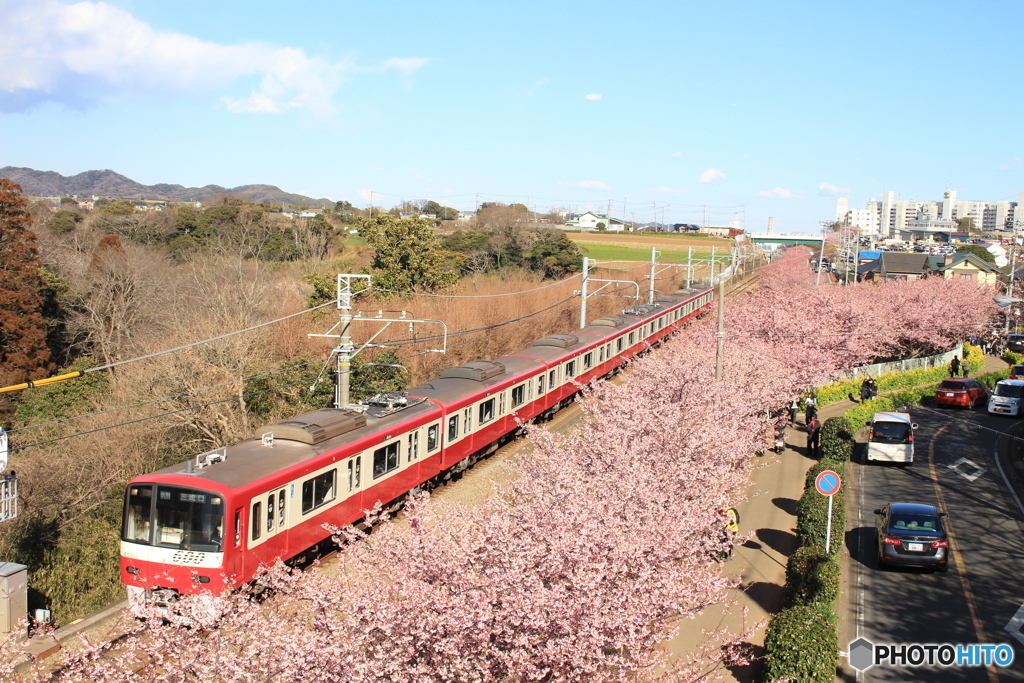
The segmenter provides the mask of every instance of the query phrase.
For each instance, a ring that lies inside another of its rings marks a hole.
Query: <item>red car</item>
[[[988,392],[977,380],[966,378],[952,378],[941,382],[936,392],[935,399],[936,406],[961,406],[972,408],[987,400]]]
[[[1009,379],[1024,379],[1024,365],[1015,365],[1011,367]]]

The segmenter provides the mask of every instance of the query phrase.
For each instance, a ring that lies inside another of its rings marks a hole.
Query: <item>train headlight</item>
[[[207,576],[193,576],[193,581],[198,584],[205,584],[210,582],[210,578]]]
[[[136,567],[128,566],[126,569],[127,573],[133,575],[138,575],[140,574],[140,570]]]

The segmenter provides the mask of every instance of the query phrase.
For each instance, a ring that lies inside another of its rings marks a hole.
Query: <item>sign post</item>
[[[841,488],[841,478],[836,472],[829,470],[825,470],[818,474],[815,480],[815,486],[818,492],[828,498],[827,526],[826,531],[826,556],[830,551],[830,542],[832,517],[833,495]]]

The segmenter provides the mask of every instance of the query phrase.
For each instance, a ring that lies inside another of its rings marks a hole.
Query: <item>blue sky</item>
[[[834,217],[835,195],[848,195],[854,208],[890,189],[901,199],[940,199],[943,189],[956,189],[960,199],[1014,200],[1023,186],[1021,43],[1012,29],[1024,20],[1024,3],[1010,2],[660,2],[588,2],[446,3],[315,1],[284,4],[255,0],[119,0],[71,3],[60,0],[0,0],[0,163],[70,174],[107,167],[145,184],[165,182],[190,186],[265,183],[293,192],[366,204],[391,206],[405,199],[427,199],[468,210],[478,201],[524,202],[542,212],[552,207],[605,209],[637,219],[700,222],[706,205],[712,223],[723,224],[739,212],[749,230],[763,230],[770,215],[779,231],[812,231]]]

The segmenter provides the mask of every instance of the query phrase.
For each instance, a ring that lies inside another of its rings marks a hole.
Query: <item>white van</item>
[[[1024,380],[1014,379],[1008,379],[997,382],[989,398],[987,411],[991,414],[1000,414],[1012,416],[1021,416],[1021,402],[1024,397]]]
[[[910,416],[904,413],[890,412],[877,412],[870,421],[865,424],[871,428],[867,444],[866,457],[867,461],[874,461],[912,463],[914,454],[913,437],[913,431],[917,428],[917,424],[911,422]]]

